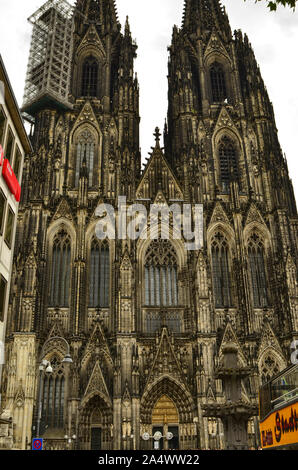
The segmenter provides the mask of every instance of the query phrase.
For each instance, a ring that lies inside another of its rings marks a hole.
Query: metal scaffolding
[[[31,42],[25,87],[24,97],[22,110],[28,115],[33,116],[37,113],[39,109],[55,104],[64,108],[71,107],[68,98],[70,87],[71,65],[72,57],[73,7],[65,0],[49,0],[31,16],[28,20],[33,26]]]

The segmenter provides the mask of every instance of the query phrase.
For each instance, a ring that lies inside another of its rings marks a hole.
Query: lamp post
[[[132,428],[131,433],[131,437],[130,435],[131,441],[131,447],[130,445],[131,449],[129,450],[135,450],[134,441],[134,432]]]
[[[58,336],[54,336],[56,337],[49,338],[43,345],[40,356],[41,361],[39,367],[39,388],[38,407],[37,428],[36,437],[40,437],[40,427],[42,411],[42,382],[44,373],[51,374],[53,371],[53,369],[50,362],[44,359],[44,351],[46,344],[55,339],[59,339],[65,342],[67,348],[67,352],[62,362],[63,363],[72,363],[73,361],[70,355],[70,347],[68,342],[63,338]]]
[[[154,443],[156,443],[156,449],[159,449],[159,443],[160,439],[165,438],[169,441],[173,439],[174,436],[173,435],[171,432],[167,432],[164,436],[160,431],[157,431],[153,436],[146,432],[143,433],[142,438],[144,441],[148,441],[153,438],[154,439]]]
[[[52,367],[49,361],[43,360],[42,360],[39,366],[39,394],[38,407],[37,428],[37,434],[36,432],[37,437],[40,437],[40,426],[42,410],[42,385],[43,373],[45,372],[49,374],[53,371]]]
[[[77,437],[75,434],[72,436],[65,435],[64,438],[67,442],[67,446],[70,451],[71,444],[75,441],[76,441]]]

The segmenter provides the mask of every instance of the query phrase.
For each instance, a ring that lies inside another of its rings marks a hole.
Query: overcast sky
[[[232,30],[239,29],[247,33],[254,50],[274,108],[281,146],[287,157],[291,177],[293,181],[296,195],[298,195],[298,166],[296,136],[298,132],[298,88],[297,84],[298,70],[297,50],[298,44],[298,12],[294,13],[284,8],[279,8],[277,12],[271,13],[265,6],[265,1],[255,4],[254,0],[222,0],[229,15]],[[170,45],[173,24],[181,25],[184,0],[116,0],[119,19],[124,26],[126,14],[129,16],[132,33],[138,44],[138,57],[136,64],[140,85],[141,142],[142,156],[144,160],[154,141],[152,134],[157,124],[162,130],[167,110],[167,46]],[[0,0],[0,50],[19,104],[21,105],[30,43],[31,26],[27,22],[27,18],[44,3],[43,0]]]

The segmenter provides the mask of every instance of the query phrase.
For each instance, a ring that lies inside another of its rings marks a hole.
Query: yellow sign
[[[269,448],[293,444],[298,444],[298,402],[284,408],[274,411],[264,420],[260,424],[260,428],[262,448]]]

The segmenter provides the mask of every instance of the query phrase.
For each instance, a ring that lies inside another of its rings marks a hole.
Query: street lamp
[[[142,438],[144,441],[148,441],[151,438],[153,438],[156,446],[156,449],[159,448],[159,443],[160,439],[165,438],[169,441],[173,439],[174,436],[173,435],[171,432],[167,432],[164,436],[160,431],[157,431],[153,436],[148,433],[149,432],[145,432],[142,434]]]
[[[47,374],[51,374],[53,371],[53,369],[50,363],[48,363],[48,366],[47,366],[45,371]]]
[[[65,338],[58,336],[53,336],[55,337],[48,338],[48,339],[43,345],[41,353],[41,357],[43,357],[43,353],[46,345],[51,341],[58,339],[63,341],[66,344],[67,350],[66,354],[62,362],[63,363],[72,363],[73,361],[70,355],[70,348],[69,344],[66,340]]]
[[[70,355],[68,354],[66,354],[62,362],[63,363],[73,363],[73,361]]]
[[[73,441],[74,441],[78,438],[77,437],[75,434],[72,436],[65,435],[64,438],[67,442],[69,448]]]
[[[134,448],[134,432],[132,428],[131,433],[131,437],[130,435],[131,441],[131,446],[129,447],[132,447],[132,450],[136,450]]]
[[[40,426],[42,410],[42,385],[43,373],[51,374],[53,371],[52,367],[49,361],[43,359],[40,364],[39,367],[40,374],[39,377],[39,393],[38,410],[37,427],[37,431],[36,436],[39,437],[40,433]]]

